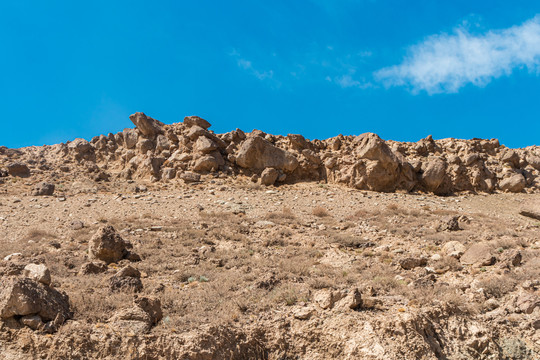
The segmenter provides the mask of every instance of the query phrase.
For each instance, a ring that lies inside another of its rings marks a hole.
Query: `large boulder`
[[[148,116],[141,112],[137,112],[134,114],[130,115],[130,119],[141,133],[145,136],[149,137],[153,137],[158,134],[163,134],[163,128],[164,124],[163,123]]]
[[[9,175],[16,177],[26,177],[30,176],[30,170],[27,165],[19,162],[15,162],[8,165],[7,166],[7,171]]]
[[[298,160],[290,153],[282,149],[276,147],[268,141],[258,136],[251,136],[244,141],[241,146],[236,155],[236,162],[240,167],[256,170],[262,170],[266,168],[273,168],[289,172],[294,171],[298,166]]]
[[[78,138],[72,141],[67,145],[69,150],[71,150],[78,154],[84,154],[89,152],[92,148],[92,144],[86,140],[81,138]]]
[[[446,174],[446,162],[441,159],[435,159],[428,162],[423,169],[422,177],[422,181],[427,191],[436,192],[442,184],[445,178]]]
[[[7,319],[16,316],[37,315],[44,321],[51,321],[60,318],[61,322],[72,317],[69,304],[69,299],[67,295],[41,283],[28,278],[3,277],[0,287],[0,319]]]
[[[373,133],[366,133],[358,136],[354,139],[355,149],[355,156],[357,161],[349,170],[350,185],[358,189],[363,189],[375,191],[384,191],[382,192],[394,191],[397,187],[400,174],[400,164],[399,160],[383,139]]]
[[[500,181],[499,186],[500,189],[504,191],[509,192],[515,193],[523,191],[527,184],[526,179],[520,174],[514,174]]]
[[[126,257],[129,253],[128,248],[128,244],[115,230],[112,226],[105,226],[98,229],[98,230],[91,239],[89,245],[89,257],[92,259],[97,259],[106,262],[107,264],[117,262]]]

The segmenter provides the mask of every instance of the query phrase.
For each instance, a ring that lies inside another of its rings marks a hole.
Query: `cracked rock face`
[[[56,319],[57,317],[63,319],[61,322],[72,317],[70,309],[68,296],[48,286],[28,278],[7,278],[3,277],[0,293],[0,318],[7,319],[16,316],[38,315],[44,321],[51,321]]]

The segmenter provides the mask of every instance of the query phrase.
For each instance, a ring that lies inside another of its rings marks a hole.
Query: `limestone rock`
[[[463,265],[471,265],[486,266],[493,265],[496,260],[492,254],[492,250],[490,246],[486,243],[478,243],[473,245],[461,256],[460,261]]]
[[[499,182],[499,188],[504,191],[516,193],[524,190],[527,184],[526,179],[520,174],[516,174],[504,179]]]
[[[40,182],[42,183],[37,184],[34,189],[32,193],[33,196],[50,196],[54,194],[55,189],[55,185],[53,184],[48,183],[44,182]]]
[[[179,175],[180,179],[184,180],[184,182],[188,183],[192,183],[199,182],[201,178],[201,175],[196,173],[190,172],[185,172]]]
[[[137,112],[134,114],[130,115],[130,119],[141,133],[145,136],[149,137],[153,137],[157,135],[163,133],[163,128],[164,124],[148,116],[141,112]]]
[[[256,170],[262,170],[266,168],[273,168],[290,172],[294,171],[298,166],[298,160],[290,153],[273,145],[268,141],[258,136],[251,136],[244,141],[241,146],[236,155],[236,162],[240,167]]]
[[[138,135],[136,130],[134,129],[124,129],[123,131],[123,135],[124,143],[127,149],[133,149],[136,147],[138,140]]]
[[[109,322],[118,328],[135,332],[137,334],[147,333],[151,328],[161,320],[162,316],[161,303],[159,299],[151,297],[141,297],[139,298],[135,298],[133,307],[120,310],[112,316]]]
[[[399,261],[401,267],[406,270],[410,270],[416,268],[416,267],[425,266],[427,263],[427,259],[422,257],[408,257]]]
[[[3,279],[0,290],[0,318],[5,319],[15,316],[38,315],[45,321],[55,320],[57,317],[63,319],[61,322],[72,317],[72,313],[70,312],[69,299],[67,295],[56,290],[50,287],[27,278],[18,278],[11,277]]]
[[[68,143],[68,148],[78,154],[83,154],[87,153],[92,150],[92,144],[86,140],[81,138],[78,138]]]
[[[89,245],[89,257],[92,259],[96,259],[101,260],[107,263],[111,263],[116,262],[124,258],[128,253],[128,245],[116,231],[112,226],[105,226],[98,229],[98,230],[91,239]]]
[[[193,170],[197,172],[205,172],[216,171],[219,167],[221,162],[222,164],[223,160],[222,158],[220,163],[219,159],[216,156],[212,155],[206,155],[202,157],[198,159],[197,159],[193,167]]]
[[[197,126],[198,126],[204,129],[208,129],[211,125],[209,122],[197,116],[188,116],[184,118],[184,125],[188,127]]]
[[[272,168],[266,168],[262,173],[260,179],[261,184],[267,186],[274,185],[274,184],[277,180],[279,176],[279,173],[276,169]]]
[[[50,270],[43,264],[29,264],[24,268],[23,275],[28,278],[29,278],[46,285],[51,285],[51,277]]]
[[[532,206],[527,206],[520,210],[520,215],[528,217],[536,220],[540,220],[540,205],[536,205]]]
[[[446,164],[443,160],[439,159],[435,159],[427,163],[423,171],[422,177],[422,181],[428,191],[435,192],[439,189],[445,178],[446,174]]]
[[[351,179],[349,183],[355,188],[376,191],[382,191],[386,192],[395,190],[397,186],[400,173],[400,162],[388,145],[378,135],[371,133],[366,133],[355,138],[353,143],[356,149],[355,154],[357,161],[348,171]]]
[[[466,250],[465,246],[461,243],[458,241],[449,241],[443,245],[442,250],[445,255],[453,257],[459,259],[463,254]]]
[[[26,177],[30,176],[30,170],[27,165],[19,162],[15,162],[8,165],[7,166],[7,171],[9,175],[16,177]]]
[[[196,141],[194,147],[193,146],[194,151],[200,152],[201,153],[206,154],[210,153],[218,148],[217,144],[206,136],[200,136]]]

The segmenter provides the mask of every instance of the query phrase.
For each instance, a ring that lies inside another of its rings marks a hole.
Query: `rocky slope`
[[[245,175],[266,185],[312,181],[342,184],[356,189],[388,192],[399,191],[422,191],[443,195],[466,191],[479,192],[534,192],[540,188],[540,148],[508,149],[495,140],[459,140],[455,139],[433,140],[430,136],[415,143],[405,143],[383,140],[371,133],[354,136],[339,136],[331,139],[310,141],[299,135],[275,136],[256,130],[247,134],[238,129],[224,134],[216,134],[209,130],[210,122],[195,116],[186,117],[183,123],[166,125],[141,113],[135,113],[129,117],[137,128],[93,138],[91,142],[81,139],[58,145],[17,149],[0,148],[0,162],[3,166],[2,174],[22,177],[47,175],[55,178],[85,176],[90,175],[96,182],[113,178],[128,179],[148,179],[166,181],[178,178],[187,181],[198,181],[201,174],[232,176]]]
[[[26,359],[364,359],[537,360],[540,356],[540,208],[538,147],[509,150],[494,140],[422,140],[416,143],[385,142],[374,134],[309,141],[298,135],[275,136],[256,131],[246,134],[239,130],[219,135],[209,132],[210,123],[197,117],[187,117],[182,124],[164,125],[140,113],[131,116],[136,128],[87,141],[80,139],[61,145],[0,150],[0,359]]]

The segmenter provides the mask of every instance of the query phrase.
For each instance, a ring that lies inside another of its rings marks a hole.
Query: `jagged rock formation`
[[[356,189],[386,192],[401,191],[422,191],[442,195],[465,191],[480,192],[533,192],[540,189],[540,148],[534,146],[521,149],[510,149],[500,145],[497,139],[487,140],[477,139],[467,140],[449,139],[435,140],[430,136],[415,143],[385,141],[372,132],[356,136],[340,136],[324,140],[309,140],[300,135],[275,136],[258,130],[246,134],[239,129],[223,134],[216,134],[209,129],[211,123],[197,116],[186,117],[183,123],[166,125],[142,113],[135,113],[129,117],[136,127],[116,134],[101,135],[90,142],[83,139],[76,139],[65,144],[17,149],[0,148],[0,167],[4,168],[1,175],[26,177],[43,173],[52,173],[56,176],[90,176],[97,181],[105,181],[111,178],[137,179],[198,181],[200,174],[223,174],[227,176],[245,175],[266,185],[307,181],[318,181],[342,184]]]

